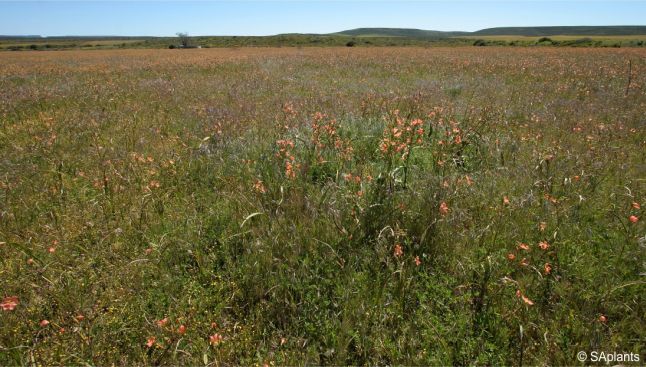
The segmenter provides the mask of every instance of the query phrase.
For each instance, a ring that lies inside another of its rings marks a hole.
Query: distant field
[[[75,44],[83,46],[84,45],[108,45],[127,44],[139,42],[143,40],[94,40],[82,41],[84,40],[72,41],[49,40],[43,39],[45,40],[16,42],[14,41],[0,41],[0,46],[7,46],[26,45],[35,44],[39,45],[50,44]]]
[[[580,365],[576,353],[598,351],[646,354],[646,280],[644,276],[646,181],[646,48],[473,47],[466,47],[242,47],[177,50],[146,49],[0,52],[0,365],[194,366],[389,365],[525,366]]]
[[[41,39],[37,40],[28,40],[22,41],[10,40],[0,41],[0,50],[15,47],[21,47],[28,48],[33,45],[34,45],[40,48],[44,48],[48,46],[52,48],[62,47],[60,48],[79,47],[110,47],[124,45],[129,45],[142,42],[144,40],[72,40]]]
[[[204,48],[257,47],[333,47],[343,46],[362,47],[421,46],[419,47],[472,46],[476,40],[482,40],[486,46],[534,46],[541,37],[516,36],[464,36],[446,37],[443,32],[432,33],[408,33],[404,31],[387,33],[380,33],[378,28],[371,33],[359,33],[355,35],[337,34],[323,35],[289,34],[262,37],[258,36],[200,36],[191,38],[192,45]],[[0,51],[51,50],[60,50],[81,49],[85,50],[104,49],[158,49],[177,48],[180,42],[177,38],[151,37],[138,39],[99,39],[93,40],[85,38],[75,39],[71,38],[27,39],[18,41],[14,39],[0,41]],[[646,47],[646,35],[620,36],[566,36],[549,37],[552,42],[541,42],[541,46],[569,47]]]

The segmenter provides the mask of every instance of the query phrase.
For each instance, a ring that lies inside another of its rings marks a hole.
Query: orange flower
[[[164,327],[168,322],[168,318],[163,318],[163,319],[156,321],[156,324],[160,327]]]
[[[180,325],[177,331],[180,335],[181,335],[185,334],[187,329],[185,325]]]
[[[540,241],[538,245],[541,250],[547,250],[550,246],[548,242],[544,241]]]
[[[48,320],[44,319],[45,320],[41,320],[39,324],[41,327],[45,327],[49,325],[51,323]]]
[[[550,263],[545,263],[544,266],[544,271],[545,275],[547,275],[551,273],[552,269],[552,267]]]
[[[511,253],[508,253],[507,256],[508,260],[512,261],[515,260],[516,257],[515,254]]]
[[[509,205],[510,203],[509,198],[506,196],[504,196],[503,199],[503,204],[505,205]]]
[[[153,336],[148,338],[146,343],[145,345],[149,348],[153,347],[156,341],[156,338]]]
[[[403,250],[402,246],[398,243],[396,243],[394,249],[394,255],[395,257],[399,257],[403,255]]]
[[[606,323],[607,321],[607,317],[605,315],[601,314],[599,317],[599,321],[602,323]]]
[[[221,343],[223,339],[222,335],[221,335],[217,333],[210,336],[209,339],[211,345],[217,345]]]
[[[160,187],[161,186],[159,182],[160,181],[155,180],[151,180],[153,181],[150,181],[149,186],[148,184],[149,189],[155,189]]]
[[[2,303],[0,303],[0,308],[4,311],[12,311],[16,308],[19,303],[19,298],[16,296],[8,296],[3,299]]]
[[[440,204],[439,211],[441,215],[445,215],[448,214],[449,210],[448,206],[445,201]]]
[[[526,304],[530,306],[534,304],[534,302],[529,299],[529,298],[522,294],[522,293],[519,289],[518,291],[517,289],[516,294],[517,297],[522,299]]]
[[[288,178],[293,179],[297,176],[296,175],[295,169],[297,169],[299,165],[295,165],[293,162],[287,161],[285,163],[286,167],[285,174]]]
[[[421,265],[421,261],[419,257],[420,256],[416,256],[414,260],[415,261],[415,265],[417,266]]]
[[[253,186],[255,191],[262,194],[266,193],[266,189],[262,181],[258,180],[257,180]]]
[[[524,243],[519,243],[518,248],[518,249],[522,249],[523,250],[528,251],[530,250],[529,245],[528,245]]]
[[[633,215],[632,214],[629,218],[630,222],[635,223],[636,223],[640,220],[639,219],[637,216]]]
[[[530,300],[530,299],[523,295],[521,297],[524,302],[528,305],[534,305],[534,302]]]
[[[632,206],[632,208],[639,210],[640,208],[640,204],[636,202],[633,202],[631,206]]]
[[[520,265],[523,266],[528,266],[529,264],[529,260],[528,262],[527,258],[524,258],[520,261]]]

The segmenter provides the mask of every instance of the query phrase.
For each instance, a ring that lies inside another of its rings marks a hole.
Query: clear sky
[[[362,27],[382,27],[413,28],[448,31],[452,30],[471,31],[489,27],[510,26],[593,25],[646,25],[646,1],[582,1],[536,1],[518,0],[496,1],[386,1],[344,1],[340,0],[324,1],[150,1],[0,1],[0,35],[92,35],[171,36],[178,32],[187,32],[191,35],[266,35],[282,33],[327,33]]]

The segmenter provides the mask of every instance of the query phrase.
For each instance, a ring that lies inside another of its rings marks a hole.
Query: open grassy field
[[[13,50],[24,50],[37,49],[42,50],[65,49],[72,49],[76,48],[85,49],[106,49],[132,47],[140,46],[145,43],[145,40],[131,39],[82,39],[51,39],[43,38],[39,39],[15,40],[16,39],[0,40],[0,51]]]
[[[579,350],[646,354],[646,229],[643,216],[646,187],[646,49],[478,48],[352,48],[342,47],[173,50],[118,50],[0,53],[0,365],[302,365],[306,364],[505,365],[576,365]]]

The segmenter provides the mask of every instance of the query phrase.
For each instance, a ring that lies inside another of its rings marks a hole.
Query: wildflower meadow
[[[597,350],[638,353],[646,359],[646,229],[643,209],[646,185],[646,49],[638,48],[464,47],[153,49],[0,53],[0,365],[441,365],[578,365],[577,352]]]

